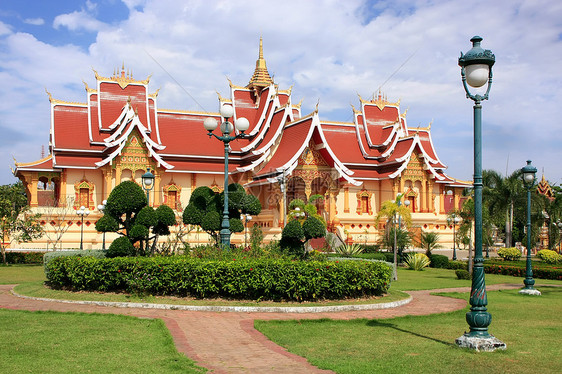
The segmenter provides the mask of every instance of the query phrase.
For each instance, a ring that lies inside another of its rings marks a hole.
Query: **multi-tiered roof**
[[[334,177],[354,185],[373,180],[392,179],[400,176],[414,155],[423,164],[423,168],[436,182],[451,185],[466,185],[447,176],[444,171],[446,167],[438,158],[431,139],[430,128],[408,128],[405,114],[400,112],[399,102],[389,102],[380,92],[370,100],[360,99],[360,109],[353,108],[354,120],[349,123],[320,120],[318,109],[302,117],[300,105],[292,103],[291,90],[280,90],[268,73],[260,40],[259,56],[254,73],[248,85],[243,88],[230,83],[230,99],[218,96],[221,103],[230,103],[234,108],[234,119],[245,116],[249,121],[248,138],[230,142],[229,172],[233,174],[251,172],[254,179],[253,184],[271,183],[274,177],[284,172],[288,174],[297,167],[299,157],[311,143],[329,166],[335,170]],[[222,174],[224,169],[223,144],[209,138],[203,127],[204,118],[213,117],[221,121],[220,114],[161,109],[158,105],[157,93],[149,93],[148,86],[150,77],[143,81],[135,80],[122,66],[121,71],[108,78],[100,76],[95,70],[96,88],[90,88],[86,83],[87,103],[74,103],[53,99],[49,93],[51,112],[50,155],[40,161],[24,164],[16,164],[16,173],[24,171],[61,171],[65,169],[97,169],[115,161],[132,134],[137,134],[146,149],[146,156],[166,173],[189,173]]]

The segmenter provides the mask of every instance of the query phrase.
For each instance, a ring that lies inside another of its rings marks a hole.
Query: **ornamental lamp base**
[[[479,337],[469,336],[468,332],[464,334],[464,335],[456,339],[455,342],[460,348],[466,348],[480,352],[482,351],[487,352],[492,352],[496,350],[506,350],[507,345],[492,335],[490,335],[487,337]]]
[[[524,294],[529,295],[540,296],[541,294],[541,292],[540,291],[533,288],[532,289],[524,288],[519,291],[519,294]]]

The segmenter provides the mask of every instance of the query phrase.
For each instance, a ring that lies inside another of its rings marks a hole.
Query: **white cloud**
[[[28,18],[24,20],[24,23],[33,25],[40,26],[44,24],[45,22],[43,18]]]
[[[483,103],[484,138],[484,167],[505,170],[506,157],[510,153],[510,165],[523,166],[529,157],[538,168],[545,166],[546,177],[559,182],[562,177],[557,162],[562,156],[557,134],[561,116],[562,82],[558,70],[562,63],[562,2],[510,0],[438,1],[401,0],[370,2],[358,1],[308,1],[286,0],[282,2],[224,1],[124,0],[129,12],[128,19],[115,24],[104,22],[103,5],[88,1],[84,9],[55,17],[53,25],[58,28],[96,33],[96,42],[89,46],[54,46],[38,42],[38,38],[20,33],[11,35],[10,26],[0,23],[0,68],[13,76],[5,85],[7,92],[17,93],[13,100],[0,93],[0,97],[15,105],[14,110],[0,109],[0,115],[13,126],[18,126],[17,118],[28,118],[30,133],[48,132],[48,107],[42,86],[46,86],[58,99],[85,101],[81,79],[94,83],[90,67],[107,76],[124,61],[139,80],[152,73],[151,90],[162,88],[159,95],[159,107],[202,110],[182,89],[186,90],[207,110],[217,110],[216,89],[224,96],[228,95],[227,75],[236,84],[245,85],[253,72],[260,34],[264,39],[264,50],[269,70],[283,90],[292,85],[294,102],[304,98],[303,111],[312,111],[319,98],[321,118],[348,121],[352,115],[350,104],[358,105],[357,93],[367,99],[390,77],[382,89],[391,101],[401,99],[402,111],[409,109],[407,117],[410,126],[426,125],[433,120],[434,142],[441,160],[450,166],[450,175],[464,179],[472,179],[472,102],[465,98],[457,62],[460,52],[471,48],[469,40],[474,34],[484,37],[483,46],[495,52],[494,80],[489,101]]]
[[[82,10],[56,16],[53,22],[53,27],[56,29],[63,27],[67,28],[71,31],[86,30],[84,31],[95,32],[99,31],[107,27],[104,23],[96,19],[95,17],[84,10]]]

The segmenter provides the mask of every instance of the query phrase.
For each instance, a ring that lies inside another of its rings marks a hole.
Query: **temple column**
[[[428,196],[427,194],[428,202],[428,212],[433,213],[435,213],[435,203],[433,195],[434,184],[432,180],[428,180]]]
[[[104,192],[102,197],[102,201],[107,199],[112,190],[112,179],[113,175],[112,170],[109,166],[103,173],[104,179],[104,183],[105,187]]]
[[[154,187],[153,192],[153,207],[157,207],[162,204],[161,203],[161,182],[161,176],[160,172],[155,171]]]
[[[381,180],[378,180],[378,192],[377,205],[377,209],[376,213],[378,214],[379,210],[380,212],[382,202],[381,201],[382,197],[382,193]]]
[[[445,205],[444,203],[445,201],[444,196],[445,198],[445,193],[444,189],[440,186],[439,188],[440,204],[439,212],[440,214],[444,214],[445,212]]]
[[[38,175],[37,173],[33,173],[29,175],[30,179],[29,187],[31,198],[29,203],[30,207],[37,207],[38,205],[38,198],[37,194],[38,186]]]
[[[454,208],[455,210],[459,209],[459,197],[460,199],[458,192],[457,194],[456,188],[453,188],[454,200]]]
[[[420,192],[421,196],[421,212],[426,212],[428,211],[427,196],[427,181],[423,180],[422,181],[421,183],[422,189]]]
[[[350,187],[346,186],[344,188],[344,213],[348,213],[350,212],[349,205],[349,188]]]

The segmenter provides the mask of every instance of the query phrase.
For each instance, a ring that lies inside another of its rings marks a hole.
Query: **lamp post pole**
[[[487,312],[487,299],[482,251],[482,143],[481,102],[488,99],[492,81],[492,67],[495,62],[495,55],[489,50],[485,50],[480,46],[482,38],[475,35],[471,40],[473,48],[459,58],[458,63],[461,68],[462,83],[468,98],[474,101],[473,111],[474,131],[474,198],[475,220],[475,252],[470,299],[471,309],[466,315],[466,320],[471,330],[455,340],[457,345],[479,351],[493,351],[497,349],[505,349],[507,345],[487,332],[492,319],[491,314]],[[469,87],[478,88],[488,84],[484,95],[471,93]]]
[[[103,200],[102,204],[100,204],[98,205],[98,209],[103,215],[104,213],[107,202],[107,200]],[[105,230],[102,235],[102,250],[105,250]]]
[[[77,212],[78,215],[81,216],[81,231],[80,246],[80,250],[83,250],[83,232],[84,216],[88,216],[90,212],[89,209],[83,206],[81,206]]]
[[[228,165],[229,143],[234,140],[241,138],[246,138],[250,136],[244,133],[249,127],[249,121],[245,118],[242,117],[237,119],[235,123],[236,127],[241,133],[233,136],[228,135],[234,130],[234,125],[228,121],[234,115],[234,110],[232,106],[226,104],[221,106],[220,113],[224,120],[219,127],[223,136],[218,136],[212,132],[219,126],[215,118],[209,117],[204,120],[204,128],[208,131],[207,135],[211,138],[213,136],[224,143],[224,203],[220,234],[221,241],[221,245],[226,248],[230,248],[230,229],[228,205]]]
[[[144,190],[146,191],[147,202],[147,206],[150,206],[149,193],[153,188],[154,187],[154,183],[155,175],[150,172],[150,168],[147,168],[147,172],[141,177]]]
[[[523,179],[527,192],[527,245],[526,268],[526,275],[524,282],[525,287],[519,291],[520,294],[535,295],[541,295],[541,292],[534,288],[535,280],[533,279],[531,257],[531,189],[534,185],[535,181],[535,176],[537,169],[531,165],[531,161],[529,159],[526,166],[521,169],[523,175]]]

